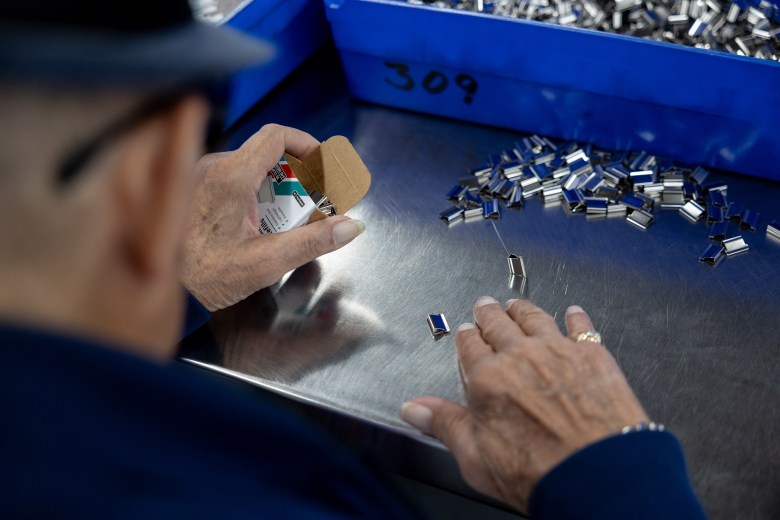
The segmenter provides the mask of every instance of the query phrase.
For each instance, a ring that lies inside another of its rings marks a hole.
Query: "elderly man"
[[[259,398],[220,385],[169,361],[182,328],[186,298],[189,318],[229,306],[277,280],[284,273],[352,241],[365,229],[363,223],[340,215],[277,235],[258,235],[255,194],[264,175],[284,152],[303,158],[319,145],[312,136],[290,128],[265,126],[236,151],[200,157],[210,109],[207,102],[213,81],[266,56],[266,47],[229,31],[195,24],[186,1],[120,3],[108,14],[101,2],[17,2],[0,12],[0,303],[1,473],[0,510],[9,517],[128,516],[411,517],[414,510],[384,487],[378,477],[321,433]],[[475,303],[475,324],[462,324],[456,336],[468,407],[427,396],[402,405],[402,417],[422,432],[437,437],[451,449],[467,481],[479,490],[539,517],[703,517],[689,483],[682,453],[674,437],[651,424],[611,356],[591,333],[593,326],[584,310],[572,306],[567,313],[568,338],[560,333],[551,317],[527,301],[498,302],[485,296]]]

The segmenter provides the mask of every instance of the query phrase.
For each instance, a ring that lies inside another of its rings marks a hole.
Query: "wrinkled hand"
[[[330,217],[288,232],[264,235],[259,233],[256,193],[267,174],[285,152],[302,159],[315,150],[321,144],[310,135],[301,131],[276,125],[265,125],[236,151],[205,155],[196,166],[204,178],[197,191],[194,209],[183,251],[182,283],[205,307],[212,311],[227,307],[276,282],[286,273],[346,244],[364,231],[364,223],[344,216]]]
[[[566,319],[569,337],[562,336],[552,317],[528,301],[510,300],[506,310],[494,298],[482,297],[477,301],[474,311],[476,326],[468,323],[460,326],[455,337],[459,364],[466,391],[467,407],[436,397],[421,397],[403,404],[401,415],[405,420],[423,432],[441,440],[452,452],[466,481],[476,489],[525,511],[533,488],[544,475],[574,452],[596,441],[619,432],[625,426],[649,420],[613,358],[603,345],[587,342],[575,343],[574,339],[582,332],[594,329],[590,319],[581,308],[573,306],[567,310]]]

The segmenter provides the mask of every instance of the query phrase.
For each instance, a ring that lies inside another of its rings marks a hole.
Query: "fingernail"
[[[510,299],[506,302],[505,307],[507,309],[515,302],[520,300],[518,299]]]
[[[412,402],[404,402],[401,407],[401,418],[415,428],[423,433],[429,433],[433,413],[429,408]]]
[[[482,296],[476,300],[475,307],[480,307],[486,305],[499,303],[495,298],[488,296]]]
[[[333,241],[335,245],[340,245],[350,241],[360,235],[365,229],[365,225],[361,220],[351,219],[338,223],[333,226],[332,233]]]
[[[565,313],[567,316],[572,314],[579,313],[583,313],[585,312],[582,307],[581,307],[577,305],[571,305],[573,306],[569,306],[566,310]]]
[[[464,331],[472,329],[474,329],[477,327],[473,324],[468,322],[466,322],[462,324],[456,329],[456,332]]]

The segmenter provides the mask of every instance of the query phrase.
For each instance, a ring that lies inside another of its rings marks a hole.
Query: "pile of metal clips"
[[[529,199],[540,198],[547,204],[561,204],[568,213],[594,215],[624,215],[627,222],[638,229],[647,230],[654,221],[654,211],[658,208],[675,209],[690,222],[706,221],[708,228],[707,238],[711,241],[699,258],[702,262],[717,264],[723,256],[731,256],[748,251],[749,247],[742,236],[733,232],[736,227],[752,232],[759,230],[761,214],[729,199],[727,183],[709,180],[710,172],[703,167],[687,167],[642,151],[638,152],[610,151],[576,143],[561,143],[535,134],[518,140],[513,148],[490,156],[486,165],[472,170],[447,192],[445,197],[455,204],[440,213],[439,217],[449,224],[462,220],[500,219],[502,214],[500,200],[506,208],[520,207]],[[780,224],[773,220],[767,227],[767,237],[780,239]],[[510,257],[510,271],[513,265]]]
[[[430,5],[435,7],[474,11],[510,17],[626,35],[769,60],[780,61],[780,8],[768,0],[760,0],[754,3],[744,1],[698,0],[457,0],[441,1],[407,0],[408,3]]]

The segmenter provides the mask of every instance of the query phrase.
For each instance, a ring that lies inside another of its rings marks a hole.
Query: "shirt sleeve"
[[[689,479],[682,449],[676,438],[668,432],[643,431],[610,437],[586,447],[567,458],[541,479],[530,497],[529,512],[532,519],[598,519],[603,520],[631,518],[636,519],[707,519],[704,511],[695,494]]]
[[[211,312],[207,309],[191,294],[188,292],[186,293],[185,322],[181,337],[183,338],[195,331],[207,322],[211,316]]]

